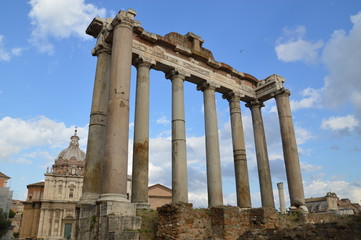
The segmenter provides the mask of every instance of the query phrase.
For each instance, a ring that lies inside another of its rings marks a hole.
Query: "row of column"
[[[98,37],[98,43],[93,54],[98,56],[90,123],[82,200],[119,201],[127,201],[128,132],[129,128],[129,94],[130,76],[132,61],[132,49],[133,15],[127,12],[120,17],[118,22],[113,22],[113,45],[109,46],[103,41],[102,36]],[[148,202],[149,134],[149,72],[155,61],[140,57],[132,62],[137,67],[137,79],[134,130],[132,198],[131,202],[146,206]],[[172,81],[172,203],[183,202],[188,202],[188,190],[184,106],[184,90],[183,83],[190,74],[174,69],[165,76]],[[223,205],[222,183],[215,95],[215,90],[220,86],[210,81],[205,81],[196,88],[203,92],[204,103],[208,199],[209,207]],[[278,110],[288,183],[292,206],[304,205],[303,189],[297,149],[289,104],[289,91],[281,91],[275,95]],[[240,105],[242,95],[232,92],[223,96],[229,101],[230,111],[233,149],[236,183],[237,205],[243,208],[251,208],[251,202],[245,146]],[[261,112],[262,102],[252,101],[246,105],[251,109],[252,115],[262,202],[262,207],[274,207],[273,193],[266,142]]]

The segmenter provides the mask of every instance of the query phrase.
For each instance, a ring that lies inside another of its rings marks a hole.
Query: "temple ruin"
[[[149,207],[148,199],[149,131],[149,89],[150,85],[149,74],[150,70],[162,71],[172,84],[172,203],[188,203],[188,187],[183,83],[187,81],[195,84],[196,89],[203,92],[204,102],[208,204],[209,208],[223,206],[221,166],[215,97],[216,92],[222,94],[224,99],[229,102],[233,147],[237,203],[237,207],[243,209],[252,208],[240,103],[244,102],[251,109],[262,203],[263,208],[275,208],[267,149],[261,109],[267,100],[274,98],[277,105],[291,208],[304,208],[305,204],[301,172],[289,98],[290,92],[283,86],[285,79],[278,75],[274,74],[260,81],[251,75],[237,70],[226,64],[215,60],[211,51],[202,47],[204,40],[199,36],[190,32],[185,35],[173,32],[163,36],[148,32],[140,26],[140,22],[135,19],[136,12],[130,9],[120,12],[112,19],[94,18],[85,32],[98,40],[91,54],[97,57],[97,62],[91,111],[82,197],[78,208],[77,239],[137,239],[141,219],[136,216],[136,209]],[[134,133],[132,184],[132,194],[130,202],[127,198],[128,147],[130,78],[132,64],[137,70]]]

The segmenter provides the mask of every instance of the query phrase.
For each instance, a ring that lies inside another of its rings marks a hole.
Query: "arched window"
[[[69,198],[73,198],[74,196],[74,189],[70,189],[69,192]]]

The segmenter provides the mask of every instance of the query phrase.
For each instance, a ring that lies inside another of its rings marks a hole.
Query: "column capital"
[[[140,26],[140,22],[136,20],[134,20],[134,18],[136,15],[136,11],[132,9],[128,9],[127,11],[122,11],[124,10],[119,11],[115,18],[112,21],[108,28],[108,30],[112,30],[120,26],[126,27],[130,29],[131,30],[133,30],[134,27],[138,27]]]
[[[92,54],[93,56],[97,56],[102,53],[104,52],[108,54],[111,54],[111,48],[112,48],[111,44],[107,43],[105,40],[105,29],[103,29],[102,33],[99,34],[97,40],[97,42],[95,46],[92,50]]]
[[[291,94],[289,90],[284,88],[283,88],[281,89],[280,89],[272,93],[271,96],[276,98],[276,97],[284,95],[290,96]]]
[[[181,77],[184,82],[185,78],[190,77],[190,73],[187,72],[183,70],[179,69],[174,69],[165,74],[165,77],[168,79],[172,80],[177,76]]]
[[[136,67],[143,66],[149,68],[149,69],[153,67],[156,63],[157,62],[153,59],[148,57],[142,56],[138,56],[133,62],[134,66]]]
[[[245,106],[251,108],[256,107],[260,107],[260,108],[265,106],[264,103],[256,99],[257,100],[253,100],[247,103]]]
[[[197,85],[197,90],[203,91],[209,89],[214,90],[220,87],[221,86],[217,83],[213,81],[209,80],[205,81]]]
[[[245,96],[244,94],[243,94],[239,91],[233,90],[235,91],[230,91],[224,94],[223,94],[222,98],[225,99],[226,99],[230,102],[237,101],[238,103],[241,99],[241,98]]]

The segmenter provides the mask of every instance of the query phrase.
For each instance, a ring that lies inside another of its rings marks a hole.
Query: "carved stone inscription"
[[[242,92],[243,94],[252,98],[256,98],[256,93],[251,87],[243,85],[238,84],[235,80],[232,79],[230,75],[226,76],[220,74],[216,72],[198,65],[195,60],[191,61],[187,61],[183,59],[168,53],[162,48],[158,46],[154,47],[150,47],[134,39],[133,42],[133,53],[143,56],[151,58],[158,62],[159,62],[168,66],[186,71],[193,75],[205,80],[211,80],[215,81],[222,87],[231,91],[234,90]]]

